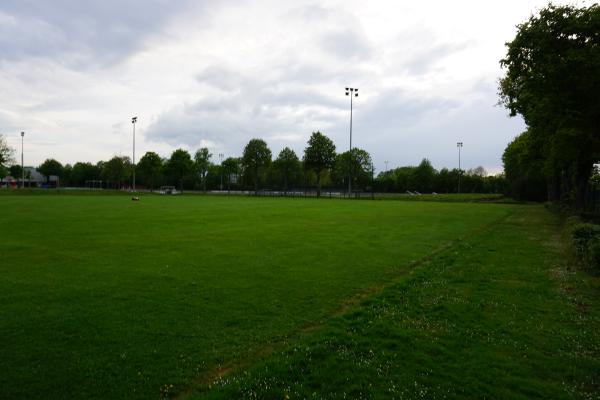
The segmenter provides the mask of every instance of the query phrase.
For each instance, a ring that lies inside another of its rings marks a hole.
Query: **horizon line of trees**
[[[443,168],[438,172],[426,158],[417,166],[406,166],[380,172],[376,177],[371,155],[365,150],[358,148],[338,154],[333,141],[319,131],[312,133],[301,159],[289,146],[282,149],[274,160],[266,142],[261,139],[253,139],[248,142],[240,157],[228,157],[218,164],[212,162],[213,154],[205,147],[198,149],[193,155],[185,149],[176,149],[167,159],[152,151],[146,152],[135,166],[136,188],[154,190],[163,186],[173,186],[181,190],[254,190],[267,189],[280,191],[315,189],[320,196],[321,188],[346,190],[350,178],[353,190],[362,191],[395,192],[417,191],[423,193],[457,193],[459,176],[461,180],[461,192],[503,193],[505,180],[502,175],[488,176],[482,167],[466,171]],[[37,169],[45,177],[58,176],[61,186],[87,187],[94,181],[102,181],[102,187],[117,189],[130,187],[134,168],[128,156],[115,156],[107,161],[100,161],[95,164],[88,162],[78,162],[64,165],[52,158],[44,161]],[[8,172],[13,176],[21,177],[21,165],[11,165]]]

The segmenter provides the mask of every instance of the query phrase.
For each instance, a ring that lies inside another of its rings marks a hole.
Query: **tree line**
[[[546,200],[560,202],[578,210],[583,209],[594,173],[594,165],[600,162],[600,34],[600,7],[597,3],[588,7],[558,6],[550,4],[518,26],[516,37],[507,44],[507,56],[500,62],[506,72],[499,85],[501,100],[512,116],[521,115],[527,124],[527,129],[507,146],[503,158],[508,193],[517,199]]]
[[[315,189],[319,196],[322,188],[346,190],[350,179],[353,190],[362,191],[395,192],[417,191],[423,193],[456,193],[460,179],[463,192],[502,193],[504,179],[500,176],[487,176],[482,167],[467,171],[443,169],[437,172],[426,158],[417,166],[408,166],[380,172],[376,177],[371,155],[365,150],[357,148],[341,153],[336,153],[336,146],[330,138],[318,131],[311,134],[301,159],[290,147],[283,148],[274,160],[266,141],[252,138],[246,145],[240,157],[229,157],[217,163],[208,148],[200,148],[193,154],[184,149],[176,149],[167,159],[152,151],[146,152],[135,165],[136,187],[153,190],[165,186],[173,186],[181,190],[255,190],[268,189],[281,191]],[[102,181],[102,187],[119,189],[131,187],[134,166],[128,156],[115,156],[109,160],[95,163],[83,162],[63,165],[55,159],[47,159],[36,169],[46,177],[58,176],[61,186],[73,186],[77,187],[96,186],[95,182]],[[10,167],[9,173],[16,178],[21,176],[20,166],[15,164]]]

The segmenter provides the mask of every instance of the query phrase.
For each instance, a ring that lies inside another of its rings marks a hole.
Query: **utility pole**
[[[351,103],[350,112],[351,110],[350,117],[350,164],[348,174],[349,174],[348,179],[348,195],[350,198],[352,192],[351,187],[353,160],[352,153],[352,128],[353,106],[353,97],[358,97],[358,88],[353,88],[345,87],[345,95],[350,97]]]

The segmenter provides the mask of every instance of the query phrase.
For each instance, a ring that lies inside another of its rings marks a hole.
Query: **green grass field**
[[[492,395],[494,382],[511,385],[506,394],[544,396],[558,389],[566,396],[594,392],[599,382],[598,343],[591,328],[599,329],[598,282],[587,276],[582,282],[587,307],[590,331],[581,334],[572,318],[571,301],[553,273],[560,251],[546,246],[557,230],[541,207],[503,204],[335,200],[192,196],[144,196],[140,202],[131,202],[127,196],[54,196],[0,196],[0,251],[0,327],[2,368],[0,398],[144,398],[209,396],[224,397],[339,397],[391,397],[390,384],[399,390],[428,388],[425,393],[472,396]],[[576,354],[571,339],[584,347]],[[542,379],[535,367],[543,365]],[[499,374],[505,381],[492,379]]]

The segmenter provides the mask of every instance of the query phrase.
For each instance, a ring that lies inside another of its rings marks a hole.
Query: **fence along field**
[[[193,381],[223,365],[251,357],[267,345],[294,334],[300,328],[323,321],[347,299],[404,271],[414,261],[511,213],[511,205],[380,201],[344,201],[196,196],[144,196],[140,202],[131,202],[126,196],[2,196],[2,207],[0,239],[3,261],[0,265],[0,290],[2,294],[1,353],[3,369],[0,380],[5,397],[33,398],[43,393],[45,398],[156,398],[166,386],[171,394],[185,390]]]

